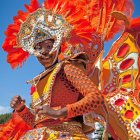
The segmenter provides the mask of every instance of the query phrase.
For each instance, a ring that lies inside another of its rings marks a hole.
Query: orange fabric
[[[32,128],[23,120],[22,119],[17,113],[13,113],[11,119],[6,123],[2,126],[2,129],[0,129],[0,140],[7,140],[11,139],[13,140],[17,140],[24,134],[29,130]]]
[[[59,124],[65,121],[70,121],[72,120],[67,118],[72,118],[76,116],[83,115],[83,114],[91,111],[95,111],[101,108],[98,106],[102,106],[103,102],[103,98],[98,90],[94,84],[88,78],[81,69],[81,65],[77,63],[77,66],[73,65],[75,64],[66,63],[61,69],[57,76],[53,86],[52,94],[51,107],[54,107],[59,106],[63,107],[67,106],[68,108],[68,117],[65,119],[61,119],[58,121],[57,119],[57,124]],[[26,106],[25,109],[21,112],[16,113],[16,117],[21,118],[15,120],[20,120],[22,117],[22,121],[19,122],[15,121],[11,131],[10,136],[8,134],[7,137],[9,137],[15,135],[13,138],[17,139],[24,133],[30,129],[28,128],[32,129],[34,126],[34,124],[38,124],[34,127],[39,127],[46,126],[52,123],[52,125],[56,122],[55,120],[51,121],[48,118],[48,124],[46,120],[39,123],[35,122],[34,117],[35,117],[30,111]],[[13,125],[13,118],[8,124],[8,127],[11,126],[11,121]],[[8,132],[4,130],[1,135],[3,136],[3,135]],[[7,131],[8,130],[6,126],[4,127]],[[20,123],[22,125],[17,125]]]
[[[23,111],[19,112],[18,113],[18,114],[29,126],[33,128],[34,126],[35,115],[32,113],[31,112],[26,106]]]
[[[83,69],[81,64],[77,63],[76,62],[76,67],[74,64],[66,63],[61,69],[59,73],[57,74],[56,79],[54,83],[52,92],[51,97],[51,107],[59,106],[63,107],[67,106],[68,108],[68,118],[72,118],[76,116],[82,115],[85,113],[95,110],[104,103],[104,99],[100,92],[90,79],[88,78],[82,69]]]
[[[104,99],[100,92],[90,79],[88,78],[82,69],[82,65],[78,63],[76,67],[74,64],[67,63],[63,65],[59,73],[57,74],[56,79],[53,85],[53,89],[51,95],[51,102],[50,106],[53,107],[59,106],[63,108],[63,107],[67,106],[68,108],[68,115],[67,119],[61,120],[60,123],[64,121],[69,121],[68,117],[69,118],[72,118],[76,116],[82,115],[85,113],[98,110],[102,110],[101,109],[99,106],[103,107]],[[18,114],[26,121],[27,120],[28,120],[27,124],[31,124],[35,121],[34,120],[33,116],[29,113],[29,111],[26,107],[25,110]],[[58,123],[58,121],[53,120],[55,121],[50,120],[51,122],[47,119],[49,121],[45,122],[45,125],[52,123]],[[41,119],[34,123],[36,124],[40,123],[44,121],[45,120]],[[42,79],[40,80],[45,80],[45,77]]]
[[[63,70],[61,70],[58,74],[55,81],[53,88],[51,100],[51,107],[58,106],[64,107],[68,104],[71,104],[77,101],[79,97],[80,93],[78,91],[70,82],[71,81],[68,81],[65,74]]]
[[[25,109],[21,112],[17,112],[13,114],[15,114],[9,122],[4,126],[4,130],[0,133],[1,139],[5,134],[7,138],[11,137],[15,140],[16,140],[30,129],[33,129],[33,127],[37,127],[35,128],[46,126],[50,126],[49,124],[53,125],[56,124],[60,124],[63,122],[71,121],[70,117],[71,118],[72,118],[76,116],[82,115],[85,113],[92,111],[96,111],[101,110],[100,106],[102,106],[104,98],[102,96],[96,87],[91,80],[89,80],[85,73],[81,69],[81,65],[77,63],[77,67],[76,65],[69,63],[65,63],[67,64],[64,64],[57,76],[53,86],[52,94],[51,105],[52,108],[58,106],[64,107],[67,106],[68,108],[68,114],[67,118],[55,120],[47,119],[46,117],[45,121],[41,120],[39,121],[41,122],[35,122],[35,115],[31,113],[29,109],[26,106]]]
[[[104,99],[101,93],[93,83],[80,68],[77,67],[73,64],[66,64],[64,67],[64,71],[68,80],[84,97],[83,99],[79,100],[79,101],[72,104],[69,104],[67,105],[68,109],[68,118],[71,118],[77,116],[82,115],[89,112],[94,111],[96,112],[96,109],[99,109],[99,106],[102,106],[104,103]]]

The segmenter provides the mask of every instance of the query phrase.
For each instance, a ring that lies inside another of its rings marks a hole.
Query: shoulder
[[[77,54],[68,60],[66,61],[64,61],[63,66],[62,68],[65,69],[81,69],[83,71],[87,70],[86,69],[86,64],[88,60],[88,58],[86,54],[84,53],[80,53],[78,54]]]
[[[62,69],[65,71],[63,72],[72,71],[79,71],[80,70],[81,72],[81,69],[84,73],[86,69],[85,68],[84,64],[82,62],[75,60],[71,60],[73,61],[67,61],[63,64]]]

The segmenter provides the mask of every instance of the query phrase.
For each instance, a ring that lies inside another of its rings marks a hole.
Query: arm
[[[73,64],[69,63],[64,65],[64,71],[65,73],[67,78],[75,88],[79,90],[79,91],[84,97],[84,98],[77,102],[72,104],[67,105],[67,117],[70,118],[87,113],[93,111],[99,114],[102,114],[104,106],[104,98],[101,94],[101,93],[94,84],[87,76],[84,71],[79,68]]]
[[[76,89],[78,89],[80,93],[84,96],[84,98],[77,102],[72,104],[70,104],[63,108],[59,110],[54,110],[51,108],[47,106],[41,106],[38,108],[36,113],[41,114],[47,114],[47,115],[55,118],[66,117],[70,118],[94,111],[98,114],[105,116],[104,107],[105,109],[104,102],[104,98],[101,94],[101,93],[94,84],[87,76],[83,70],[81,70],[82,68],[77,67],[78,64],[75,65],[70,63],[66,63],[64,66],[64,72],[66,76],[66,77]]]
[[[33,128],[34,126],[35,115],[30,111],[30,109],[25,106],[23,110],[21,111],[17,111],[18,115],[30,126]]]
[[[34,127],[34,121],[35,117],[31,112],[25,105],[25,100],[23,100],[18,94],[16,97],[15,95],[11,101],[10,105],[17,113],[29,126]]]

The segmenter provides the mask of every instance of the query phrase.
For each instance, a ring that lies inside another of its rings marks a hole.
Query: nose
[[[42,47],[41,52],[42,55],[46,55],[49,54],[49,50],[44,47]]]
[[[45,56],[49,54],[47,51],[41,51],[41,54]]]

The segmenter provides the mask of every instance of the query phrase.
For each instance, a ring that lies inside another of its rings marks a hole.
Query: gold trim
[[[44,91],[42,95],[42,96],[35,100],[33,99],[34,93],[33,94],[31,97],[32,97],[32,103],[33,107],[34,107],[40,104],[41,104],[44,100],[46,104],[49,105],[50,105],[51,97],[52,88],[54,84],[56,77],[57,73],[59,72],[61,68],[63,63],[59,63],[54,67],[54,71],[52,71],[52,75],[49,76],[50,80],[49,78],[50,82],[50,83],[47,88],[47,91]],[[48,81],[47,81],[45,86],[45,88],[48,83]]]

